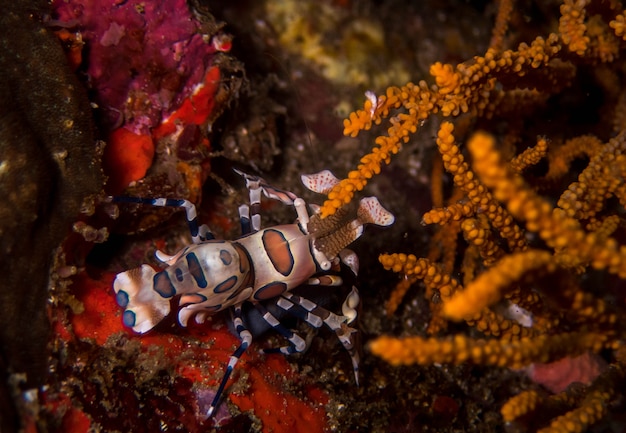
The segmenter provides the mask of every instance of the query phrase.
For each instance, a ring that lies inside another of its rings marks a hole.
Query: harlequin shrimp
[[[357,330],[349,326],[356,320],[359,296],[355,286],[342,304],[342,314],[336,314],[304,298],[290,292],[301,284],[339,286],[342,282],[341,277],[325,273],[342,262],[356,274],[358,270],[358,260],[355,253],[345,248],[361,235],[365,224],[388,226],[394,222],[394,216],[382,207],[374,196],[361,199],[355,218],[351,218],[347,209],[341,209],[333,216],[323,219],[318,215],[319,208],[312,205],[313,214],[309,215],[305,201],[292,193],[269,185],[264,179],[237,171],[245,180],[249,193],[249,205],[240,205],[239,210],[242,235],[234,240],[216,240],[206,225],[199,225],[195,206],[187,200],[159,198],[113,197],[111,201],[184,208],[193,243],[171,256],[157,250],[156,256],[166,267],[158,271],[147,264],[118,274],[113,284],[118,304],[125,309],[122,316],[123,324],[139,334],[148,332],[170,313],[171,300],[178,296],[178,322],[185,328],[193,315],[196,323],[203,323],[209,315],[231,308],[233,324],[241,342],[231,356],[220,384],[207,413],[210,417],[218,404],[227,382],[239,359],[252,342],[252,336],[242,311],[242,304],[249,301],[270,326],[289,341],[289,345],[272,350],[287,354],[305,351],[306,341],[282,324],[267,308],[268,302],[318,328],[324,325],[333,330],[351,357],[357,384],[359,359],[355,342]],[[260,204],[261,194],[294,207],[297,215],[296,223],[261,228]],[[329,170],[301,177],[306,188],[318,193],[326,193],[339,181]]]

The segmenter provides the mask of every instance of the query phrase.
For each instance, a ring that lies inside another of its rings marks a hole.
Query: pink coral
[[[164,2],[156,2],[104,0],[86,2],[74,0],[66,1],[56,0],[51,3],[59,24],[78,28],[87,47],[86,70],[94,95],[95,101],[103,112],[105,123],[112,127],[123,122],[126,128],[137,134],[146,134],[165,119],[193,93],[196,86],[202,82],[213,61],[213,55],[217,50],[204,26],[193,17],[185,0],[171,0]]]
[[[206,158],[204,151],[209,143],[205,134],[199,133],[218,111],[214,97],[220,83],[221,73],[216,61],[216,54],[230,50],[231,37],[219,31],[220,26],[208,15],[193,14],[185,0],[169,0],[165,2],[156,2],[97,0],[86,2],[75,0],[52,0],[54,19],[49,24],[63,29],[58,33],[67,40],[71,37],[62,32],[70,28],[84,46],[83,52],[67,51],[72,63],[81,62],[79,70],[84,72],[97,110],[100,129],[108,144],[104,151],[103,164],[108,178],[107,193],[120,195],[127,186],[157,172],[171,172],[172,163],[155,156],[157,148],[168,147],[166,154],[188,161],[193,158],[193,175],[189,178],[186,173],[168,177],[173,184],[180,179],[191,191],[198,178],[197,174],[208,170],[208,166],[201,165]],[[225,104],[229,96],[222,93],[220,101]]]
[[[531,365],[527,370],[529,377],[535,382],[543,386],[554,393],[559,393],[563,391],[571,384],[575,382],[579,382],[586,385],[590,384],[599,374],[606,370],[607,366],[606,362],[598,355],[590,352],[588,352],[576,357],[566,357],[551,363],[536,363]]]

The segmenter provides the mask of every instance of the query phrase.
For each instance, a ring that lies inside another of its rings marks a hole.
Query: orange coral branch
[[[382,336],[371,342],[369,347],[372,353],[382,358],[393,365],[409,365],[414,364],[427,365],[435,363],[441,363],[460,364],[466,362],[504,367],[519,368],[534,362],[546,362],[561,358],[566,355],[582,353],[587,350],[598,351],[609,344],[610,338],[607,334],[591,333],[568,333],[549,336],[545,335],[508,342],[496,339],[492,340],[474,339],[460,335],[444,339],[415,337],[397,338]]]
[[[504,250],[496,243],[491,234],[490,228],[483,213],[477,218],[466,218],[461,224],[464,237],[468,243],[475,246],[479,252],[483,260],[483,264],[486,266],[492,266],[496,260],[497,260],[505,254]]]
[[[527,228],[538,233],[549,246],[558,250],[566,249],[571,252],[570,259],[574,256],[579,258],[581,262],[590,263],[597,269],[605,268],[610,272],[626,279],[626,246],[619,247],[617,241],[612,238],[599,240],[597,234],[584,232],[576,220],[567,216],[566,212],[560,209],[552,209],[551,205],[525,186],[522,179],[512,174],[494,148],[494,139],[485,133],[477,133],[467,144],[474,158],[474,169],[485,184],[493,189],[495,197],[507,204],[507,208],[515,217],[526,221]],[[602,160],[606,163],[617,162],[621,171],[622,154],[625,144],[626,132],[604,145]],[[577,263],[569,261],[561,264],[571,266]]]
[[[433,167],[435,208],[423,215],[423,223],[440,225],[430,243],[429,260],[395,253],[379,257],[384,267],[406,276],[393,293],[389,304],[395,309],[411,284],[423,278],[429,296],[440,290],[443,303],[431,304],[431,332],[441,330],[447,319],[463,319],[476,330],[498,338],[487,340],[458,335],[447,338],[427,338],[420,336],[404,338],[380,337],[372,342],[369,350],[394,365],[473,362],[486,365],[519,367],[534,362],[545,362],[605,348],[618,349],[625,329],[619,320],[623,302],[615,299],[615,291],[602,286],[615,280],[596,278],[600,273],[586,274],[590,279],[579,278],[591,266],[626,279],[626,247],[618,242],[624,235],[620,223],[626,202],[626,132],[620,119],[625,118],[626,93],[613,90],[621,86],[620,64],[592,72],[606,94],[600,128],[607,128],[605,109],[614,110],[612,122],[618,135],[607,143],[592,135],[577,136],[557,145],[571,133],[566,130],[556,132],[547,124],[542,132],[533,126],[532,134],[551,132],[554,142],[540,137],[535,146],[518,153],[527,143],[529,134],[524,130],[534,109],[581,77],[578,66],[614,61],[626,45],[626,12],[619,1],[563,0],[558,32],[503,52],[503,36],[510,18],[510,0],[502,0],[490,48],[484,55],[456,65],[435,62],[430,69],[435,85],[420,84],[388,89],[386,97],[372,99],[345,122],[346,132],[354,135],[388,118],[392,126],[400,122],[415,126],[434,113],[446,117],[469,113],[466,124],[490,125],[485,119],[496,118],[506,144],[497,150],[494,137],[483,132],[475,133],[467,143],[472,160],[469,166],[454,136],[452,124],[443,120],[436,140],[445,169],[452,175],[456,188],[467,196],[442,206],[439,167]],[[507,402],[501,411],[507,423],[547,406],[562,415],[546,431],[582,431],[604,415],[607,403],[618,388],[599,377],[588,390],[575,396],[564,393],[548,397],[531,391]],[[524,170],[547,156],[549,170],[541,190],[552,194],[559,181],[567,181],[575,159],[590,159],[587,166],[553,206],[552,198],[539,196],[522,178]],[[445,257],[444,267],[439,246],[454,236],[457,241],[460,227],[469,246]],[[387,137],[376,142],[379,147],[388,140],[403,144],[412,132],[405,127],[387,131]],[[624,350],[603,357],[615,359],[614,370],[623,372]],[[451,277],[465,274],[464,288]],[[623,384],[624,373],[615,373],[612,379]],[[353,196],[342,195],[343,204]],[[459,270],[459,257],[464,253],[464,259]],[[610,135],[599,128],[594,133]],[[525,251],[527,242],[534,248]],[[397,99],[386,101],[389,94]],[[526,235],[518,225],[525,225]]]
[[[394,314],[397,309],[402,301],[402,300],[412,285],[419,279],[414,276],[410,277],[406,276],[401,280],[398,283],[390,295],[385,305],[385,308],[387,316],[390,317]]]
[[[504,421],[508,423],[513,421],[521,416],[533,411],[537,408],[540,403],[544,400],[538,391],[534,390],[528,390],[517,395],[508,400],[501,408],[501,413]]]
[[[510,164],[511,169],[519,174],[528,167],[536,164],[547,155],[548,143],[545,138],[538,138],[536,146],[527,149],[520,154],[514,157]]]
[[[555,179],[560,177],[567,173],[573,160],[581,156],[586,156],[590,158],[598,152],[603,144],[597,137],[589,135],[583,135],[568,140],[561,146],[556,149],[551,150],[549,157],[549,170],[545,177],[548,179]]]
[[[484,211],[493,225],[507,242],[510,248],[515,251],[525,249],[526,244],[522,230],[515,223],[510,215],[494,200],[492,196],[474,175],[465,161],[456,143],[453,135],[454,127],[451,122],[443,122],[438,133],[437,142],[446,170],[452,174],[456,185],[465,192],[475,207]]]
[[[621,154],[624,150],[626,137],[622,136],[613,140],[612,144],[605,146],[590,160],[589,164],[578,177],[578,181],[571,184],[561,196],[558,202],[558,206],[565,211],[566,215],[580,220],[594,217],[603,207],[605,201],[613,195],[619,187],[623,185],[626,173],[626,156]]]
[[[439,268],[425,259],[418,259],[415,255],[397,254],[381,254],[379,260],[385,269],[406,275],[411,278],[423,279],[426,285],[437,288],[443,299],[448,299],[458,288],[458,282],[439,270]]]
[[[586,36],[585,15],[585,8],[590,0],[565,0],[560,8],[561,16],[559,23],[559,32],[563,41],[569,50],[580,56],[584,55],[590,41],[589,37]]]
[[[504,44],[504,37],[508,28],[509,21],[511,13],[513,10],[514,0],[500,0],[498,6],[498,10],[490,42],[489,47],[497,51],[501,51]]]
[[[435,208],[425,213],[422,218],[422,222],[425,224],[437,224],[444,225],[454,221],[459,221],[464,218],[475,214],[476,211],[474,207],[471,203],[463,202],[458,202],[442,208]]]
[[[337,209],[350,201],[356,191],[361,191],[371,177],[380,172],[382,163],[389,164],[391,155],[398,153],[402,143],[407,143],[410,135],[416,132],[418,124],[433,114],[440,112],[444,116],[456,116],[472,109],[479,113],[489,107],[489,101],[496,86],[498,77],[514,76],[519,78],[527,75],[525,68],[537,69],[541,66],[547,66],[549,62],[560,50],[557,35],[552,34],[546,39],[539,37],[532,42],[530,46],[524,43],[519,45],[517,51],[509,50],[500,53],[492,49],[488,50],[484,57],[475,57],[473,61],[453,66],[448,64],[436,63],[432,65],[430,71],[437,83],[434,87],[421,80],[417,85],[409,83],[401,87],[388,87],[386,95],[366,101],[362,110],[351,113],[344,123],[344,134],[355,137],[361,130],[368,130],[375,124],[379,124],[383,118],[389,117],[390,111],[403,107],[405,111],[389,118],[390,126],[387,131],[387,135],[377,137],[372,152],[364,156],[355,170],[349,172],[348,177],[335,186],[328,194],[328,198],[320,209],[323,218],[335,213]],[[559,79],[547,76],[545,80],[546,84],[558,87]]]
[[[552,254],[538,250],[529,250],[506,256],[487,271],[480,275],[461,292],[456,293],[449,301],[444,303],[443,314],[452,319],[459,320],[476,313],[500,300],[503,292],[507,288],[514,282],[519,280],[525,273],[534,271],[540,268],[555,269]]]

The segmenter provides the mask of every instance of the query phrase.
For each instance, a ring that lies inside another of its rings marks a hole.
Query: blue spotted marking
[[[207,281],[198,259],[194,252],[186,254],[186,258],[189,270],[190,273],[196,282],[197,286],[200,288],[207,288]]]
[[[162,271],[155,274],[153,278],[153,288],[161,297],[166,298],[171,298],[176,294],[176,290],[171,281],[167,272],[168,271]]]
[[[123,324],[128,327],[134,327],[134,326],[136,322],[136,317],[134,312],[132,311],[125,311],[122,316]]]
[[[232,262],[232,257],[231,253],[226,250],[220,250],[220,258],[223,264],[226,265],[230,265]]]
[[[181,269],[180,268],[176,268],[175,270],[175,274],[177,281],[182,282],[183,280],[183,273]]]
[[[129,301],[129,297],[127,293],[125,291],[121,290],[116,294],[116,299],[117,303],[119,306],[124,308],[128,305]]]
[[[227,279],[219,284],[214,288],[214,292],[217,293],[223,293],[228,291],[232,289],[236,284],[238,279],[237,276],[232,276]]]

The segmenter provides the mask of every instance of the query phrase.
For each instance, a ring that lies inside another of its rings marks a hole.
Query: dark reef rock
[[[0,411],[0,431],[16,430],[15,412],[4,407],[10,393],[6,383],[9,374],[24,373],[26,388],[42,384],[47,364],[46,346],[48,334],[46,308],[49,271],[54,251],[65,236],[79,212],[85,198],[101,191],[102,181],[99,157],[94,137],[90,106],[83,88],[67,65],[66,58],[57,39],[41,24],[42,10],[35,2],[23,1],[17,2],[2,1],[0,18],[0,170],[0,273],[3,278],[0,287],[0,370],[0,401],[4,405]]]

